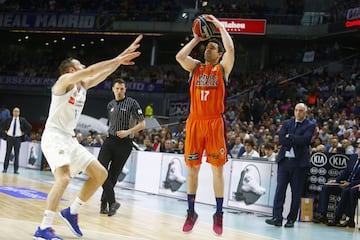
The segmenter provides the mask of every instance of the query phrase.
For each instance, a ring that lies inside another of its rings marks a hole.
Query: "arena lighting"
[[[79,32],[70,31],[72,32],[65,31],[61,31],[43,30],[9,30],[9,32],[26,33],[40,33],[59,34],[69,34],[80,35],[84,34],[93,35],[115,35],[129,36],[142,34],[145,36],[162,36],[165,34],[157,33],[134,33],[126,32],[128,33],[120,32],[96,32],[98,31],[93,32],[89,32],[83,31],[85,32],[77,31]]]

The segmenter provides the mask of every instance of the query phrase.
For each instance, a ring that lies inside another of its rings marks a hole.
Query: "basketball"
[[[203,15],[199,15],[193,22],[193,26],[192,26],[195,33],[199,36],[207,39],[213,36],[216,30],[216,28],[214,24],[210,22],[206,21],[206,20]]]

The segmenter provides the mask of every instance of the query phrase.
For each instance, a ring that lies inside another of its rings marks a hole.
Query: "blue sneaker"
[[[54,230],[50,227],[47,228],[43,230],[38,227],[38,228],[33,237],[34,240],[63,240],[62,238],[56,235],[55,234]]]
[[[80,229],[78,225],[78,214],[71,214],[70,211],[70,207],[69,207],[59,212],[60,217],[65,221],[65,222],[73,233],[78,237],[82,237],[83,235],[83,234]]]

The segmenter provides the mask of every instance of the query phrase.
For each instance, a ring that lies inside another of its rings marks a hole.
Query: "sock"
[[[217,196],[216,201],[216,213],[221,213],[223,209],[223,197],[219,198]]]
[[[84,202],[77,197],[74,201],[70,207],[70,213],[73,214],[78,214],[81,206],[85,204],[85,202]]]
[[[187,195],[188,199],[188,209],[190,212],[194,212],[195,210],[194,211],[195,200],[195,196],[197,195],[193,194],[189,194]]]
[[[54,211],[46,210],[45,209],[43,219],[40,226],[40,230],[41,228],[42,230],[52,226],[53,221],[55,216],[55,212]]]

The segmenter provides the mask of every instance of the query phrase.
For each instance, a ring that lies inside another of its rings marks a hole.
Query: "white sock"
[[[55,216],[55,212],[54,211],[46,210],[45,209],[43,219],[41,224],[40,227],[41,229],[45,229],[52,226],[53,221]]]
[[[85,202],[84,202],[77,197],[74,201],[70,207],[70,213],[73,214],[78,214],[81,206],[85,204]]]

